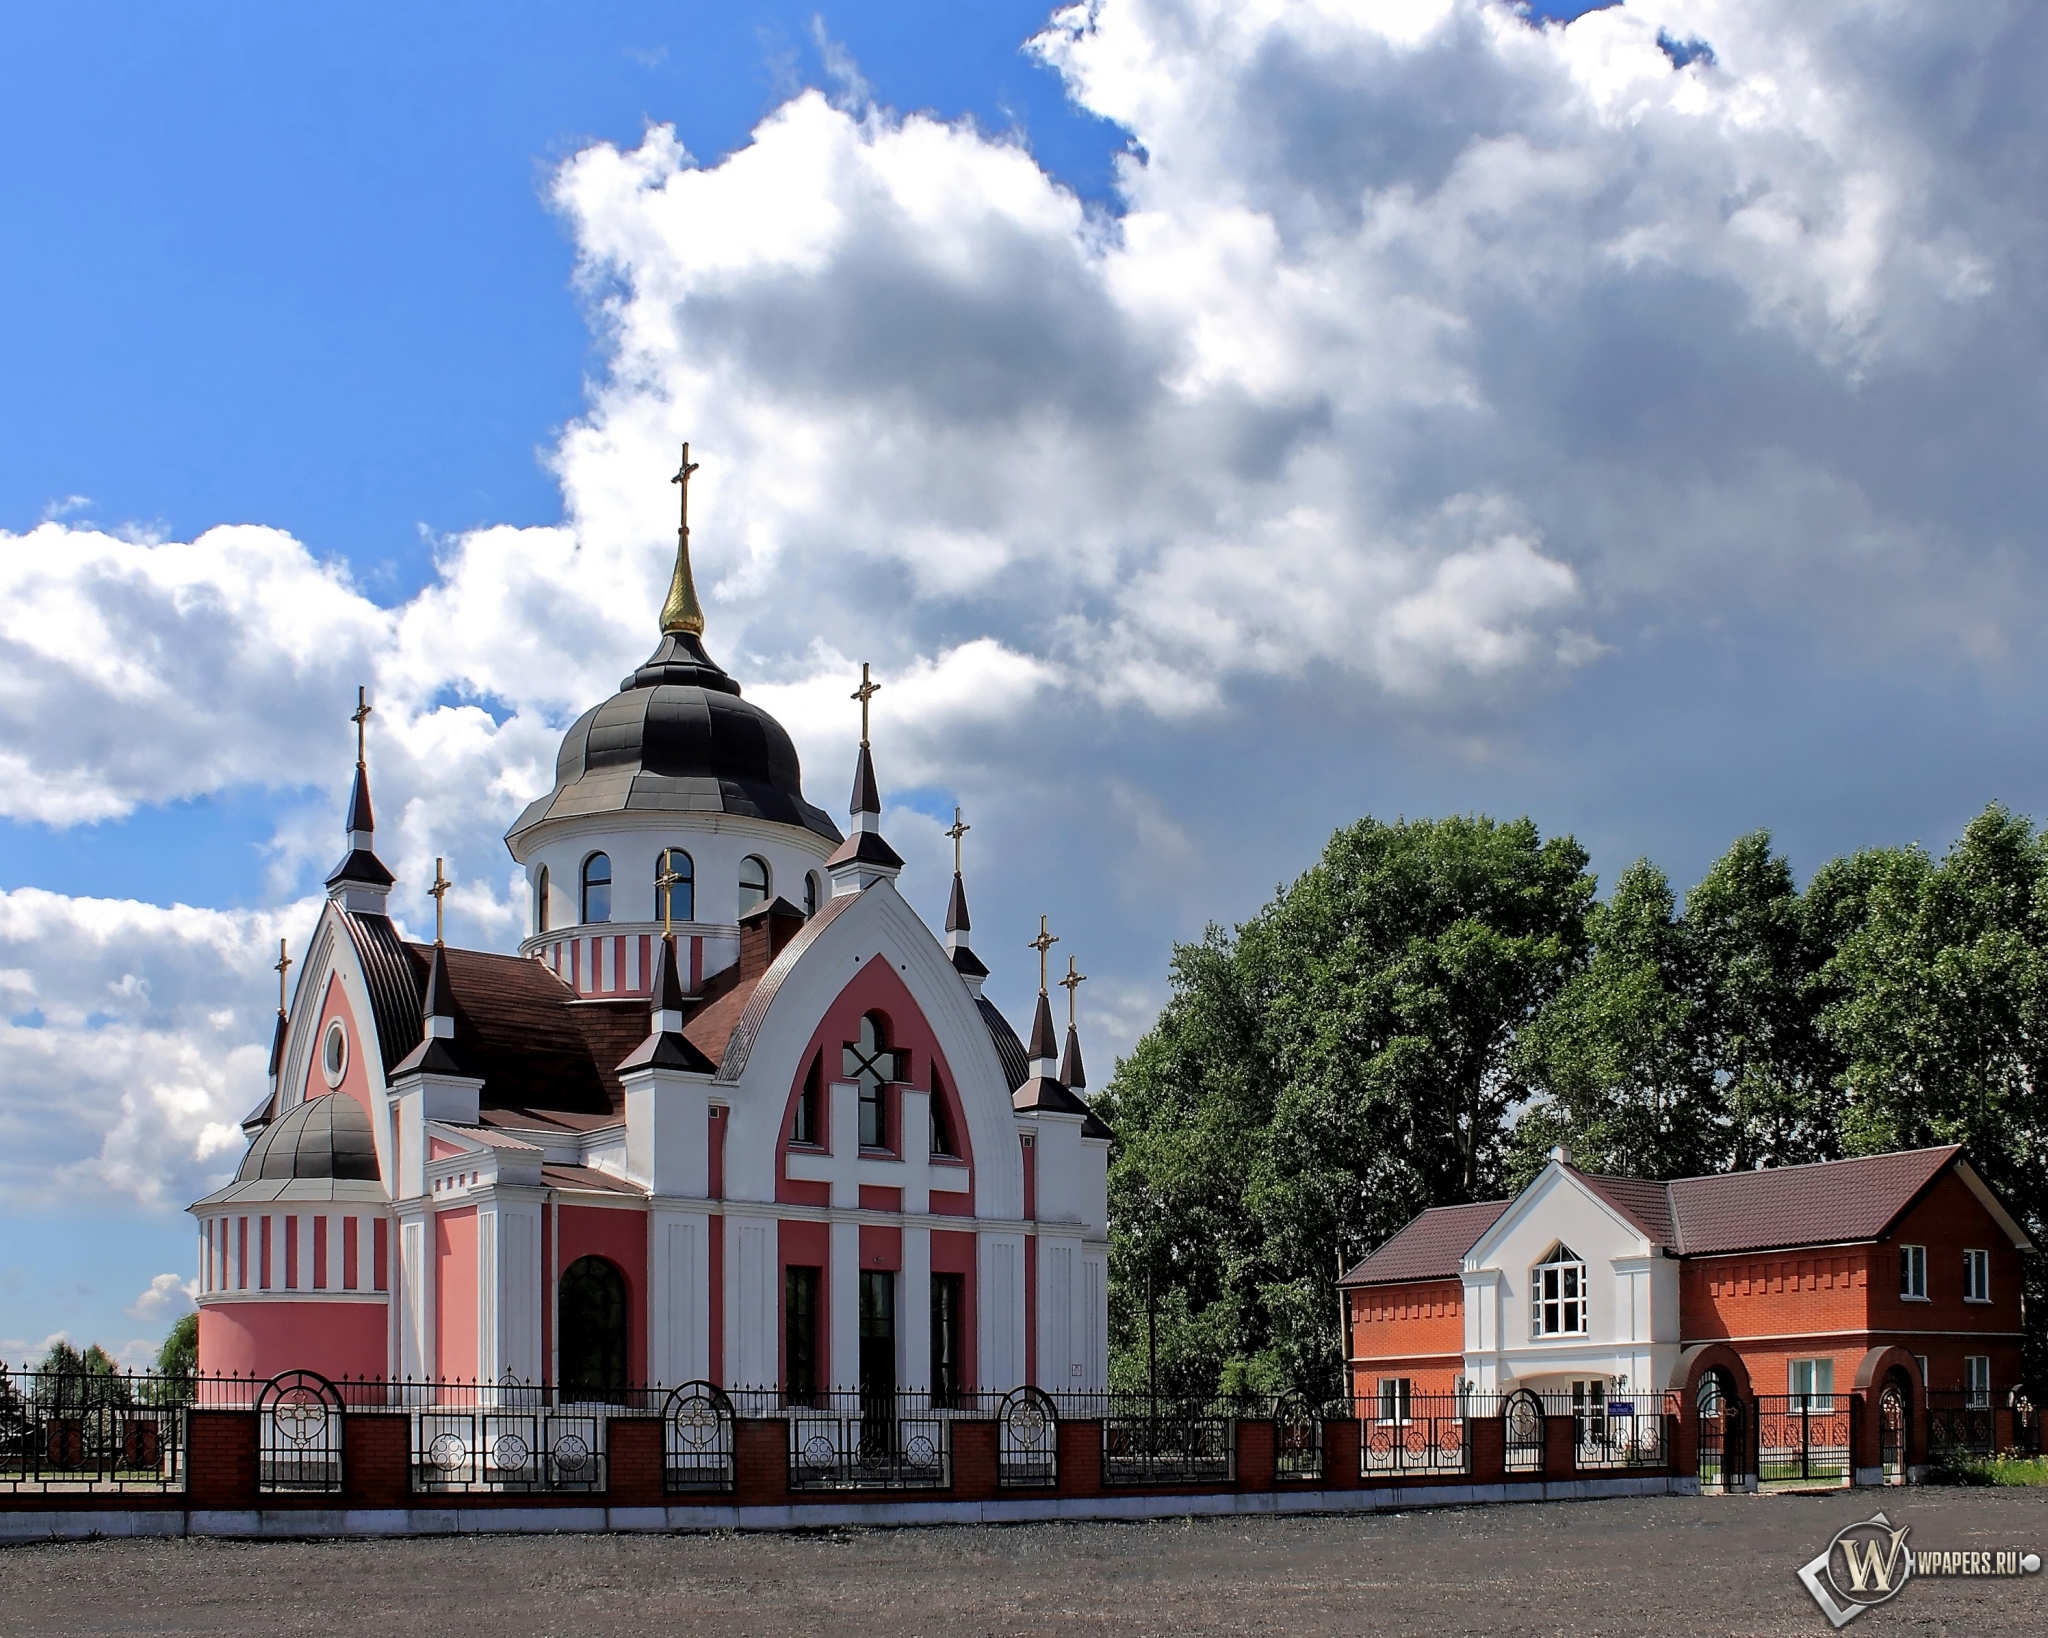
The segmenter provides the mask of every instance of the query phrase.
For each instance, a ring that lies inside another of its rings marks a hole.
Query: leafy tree
[[[1157,1025],[1116,1069],[1102,1106],[1121,1141],[1111,1175],[1114,1379],[1142,1382],[1147,1275],[1161,1320],[1161,1375],[1172,1357],[1177,1390],[1337,1386],[1335,1277],[1341,1260],[1377,1243],[1423,1206],[1476,1198],[1501,1184],[1505,1111],[1527,1096],[1514,1047],[1519,1029],[1579,964],[1594,887],[1583,851],[1569,837],[1543,841],[1531,822],[1456,818],[1385,825],[1368,819],[1335,834],[1317,864],[1232,935],[1213,928],[1201,944],[1175,950],[1172,996]]]
[[[180,1318],[173,1326],[160,1348],[156,1363],[157,1374],[168,1382],[184,1384],[190,1382],[197,1374],[198,1330],[198,1314],[192,1313]]]

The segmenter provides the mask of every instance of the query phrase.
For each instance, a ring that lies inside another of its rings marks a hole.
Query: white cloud
[[[223,527],[179,543],[51,521],[0,541],[0,816],[71,826],[241,785],[278,793],[272,896],[287,898],[336,853],[354,685],[369,684],[381,847],[416,925],[435,855],[452,862],[457,937],[508,944],[519,912],[501,830],[549,778],[560,731],[648,649],[674,536],[666,476],[684,436],[698,459],[695,542],[713,652],[792,729],[818,792],[844,778],[857,662],[875,662],[884,781],[994,793],[1023,810],[1050,779],[1090,788],[1168,899],[1202,877],[1201,841],[1180,798],[1133,769],[1135,748],[1264,691],[1343,691],[1444,725],[1443,744],[1494,742],[1498,720],[1618,654],[1761,607],[1827,653],[1990,665],[2023,650],[2045,602],[2032,521],[2040,435],[2041,113],[2020,64],[2042,56],[2038,8],[1643,0],[1544,28],[1483,0],[1107,0],[1060,14],[1035,46],[1084,106],[1131,131],[1115,215],[1085,206],[1014,140],[876,106],[841,62],[842,99],[797,93],[717,165],[700,166],[659,126],[634,149],[594,144],[555,177],[608,363],[554,454],[566,511],[559,528],[486,528],[442,542],[432,583],[394,608],[276,529]],[[312,909],[228,913],[61,899],[26,888],[0,899],[0,987],[10,1024],[0,1186],[10,1200],[93,1186],[175,1201],[218,1168],[260,1087],[269,949]],[[1710,42],[1714,56],[1675,70],[1659,34]]]
[[[196,1309],[197,1280],[185,1279],[173,1273],[162,1273],[153,1277],[150,1283],[126,1309],[130,1316],[148,1322],[171,1322]]]

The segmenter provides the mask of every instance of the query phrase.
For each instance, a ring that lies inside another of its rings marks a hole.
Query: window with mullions
[[[1928,1297],[1926,1251],[1924,1245],[1902,1245],[1900,1249],[1900,1296],[1908,1300],[1924,1300]]]
[[[668,848],[657,854],[653,921],[694,922],[694,866],[691,856],[682,848]]]
[[[590,855],[584,862],[582,873],[582,921],[587,924],[607,923],[611,913],[612,867],[607,854],[600,852]]]
[[[786,1401],[793,1405],[815,1406],[817,1399],[820,1270],[816,1267],[786,1266],[785,1277],[784,1384]]]
[[[1377,1419],[1384,1423],[1405,1423],[1410,1420],[1412,1401],[1412,1378],[1378,1378],[1377,1383]]]
[[[1985,1408],[1991,1405],[1991,1380],[1989,1356],[1965,1355],[1965,1386],[1969,1406],[1973,1408]]]
[[[551,917],[549,900],[550,876],[548,868],[543,864],[538,873],[535,891],[536,932],[544,934],[550,930]]]
[[[960,1152],[953,1130],[953,1121],[935,1062],[931,1067],[929,1096],[930,1154],[956,1158]]]
[[[936,1407],[953,1407],[959,1405],[961,1392],[962,1330],[964,1319],[964,1276],[957,1273],[936,1273],[931,1276],[930,1299],[930,1379],[933,1402]]]
[[[1532,1332],[1537,1336],[1587,1334],[1589,1327],[1585,1263],[1575,1252],[1561,1243],[1532,1272]]]
[[[1813,1413],[1833,1414],[1834,1362],[1830,1357],[1809,1359],[1795,1359],[1788,1362],[1788,1389],[1795,1402],[1794,1408],[1803,1407]]]
[[[1965,1263],[1965,1300],[1975,1302],[1986,1302],[1990,1301],[1989,1280],[1989,1254],[1987,1250],[1977,1249],[1968,1249],[1964,1251]]]
[[[858,1143],[865,1148],[888,1148],[884,1087],[898,1079],[898,1055],[887,1047],[884,1027],[878,1016],[869,1013],[861,1018],[858,1041],[843,1046],[843,1075],[857,1084],[859,1116]]]
[[[759,856],[748,855],[741,862],[739,873],[739,910],[742,915],[766,902],[770,896],[771,878],[767,862]]]

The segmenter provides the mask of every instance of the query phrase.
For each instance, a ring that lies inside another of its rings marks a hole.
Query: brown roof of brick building
[[[1339,1284],[1348,1286],[1458,1277],[1465,1254],[1508,1208],[1512,1201],[1502,1200],[1426,1209],[1348,1273]]]

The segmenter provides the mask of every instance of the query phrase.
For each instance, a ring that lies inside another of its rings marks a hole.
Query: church
[[[955,1396],[1033,1385],[1059,1394],[1107,1388],[1107,1129],[1089,1109],[1071,1002],[1063,1054],[1047,990],[1047,929],[1038,928],[1039,994],[1027,1045],[982,990],[989,971],[972,947],[956,813],[953,887],[942,940],[915,914],[896,886],[904,862],[885,839],[867,721],[875,684],[863,673],[848,835],[806,797],[792,739],[707,653],[690,564],[686,444],[677,555],[656,649],[613,696],[578,717],[562,741],[553,787],[520,814],[505,839],[530,888],[529,932],[514,955],[444,945],[438,920],[433,944],[407,941],[386,911],[394,877],[377,856],[362,699],[346,843],[287,1005],[284,951],[268,1098],[243,1122],[250,1144],[233,1181],[198,1202],[200,1368],[213,1373],[524,1384],[591,1398],[700,1380],[808,1401],[836,1389]]]

